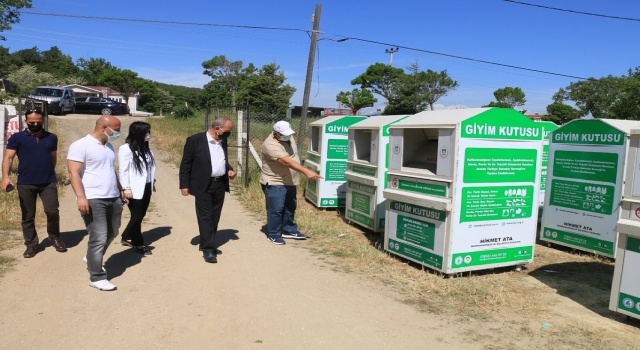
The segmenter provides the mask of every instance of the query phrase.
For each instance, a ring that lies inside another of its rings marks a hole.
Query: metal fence
[[[228,151],[229,163],[235,168],[238,175],[238,181],[242,183],[246,188],[249,184],[252,177],[259,177],[261,165],[260,155],[262,144],[267,137],[273,130],[273,125],[280,120],[286,120],[291,123],[293,129],[299,134],[300,118],[296,118],[288,119],[284,116],[276,115],[268,115],[252,110],[251,106],[245,105],[241,106],[220,106],[210,107],[206,109],[205,114],[204,126],[205,130],[211,127],[213,121],[217,118],[223,116],[231,119],[234,124],[234,128],[228,140]],[[302,144],[304,151],[300,158],[303,159],[306,153],[306,146],[308,143],[308,137]],[[307,119],[307,125],[317,119]],[[301,140],[295,140],[300,144]]]

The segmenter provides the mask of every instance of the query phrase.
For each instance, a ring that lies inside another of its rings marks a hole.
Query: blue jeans
[[[89,238],[86,258],[91,281],[94,282],[108,278],[106,274],[102,269],[103,263],[103,257],[110,244],[117,235],[121,224],[121,216],[123,209],[122,203],[120,197],[111,198],[89,199],[90,213],[82,216],[88,232]]]
[[[267,228],[268,236],[273,237],[277,237],[281,236],[282,232],[297,232],[298,228],[294,221],[295,212],[297,205],[296,190],[296,186],[274,185],[263,185],[262,189],[265,195],[267,215]]]

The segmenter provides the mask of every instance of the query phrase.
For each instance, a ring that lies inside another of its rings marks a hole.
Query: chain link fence
[[[207,108],[205,112],[204,125],[205,130],[210,128],[214,120],[219,117],[228,117],[234,124],[234,128],[228,140],[228,151],[229,163],[235,168],[238,175],[236,185],[247,187],[252,179],[260,176],[261,162],[261,148],[264,141],[273,130],[273,125],[279,120],[287,120],[299,135],[300,118],[292,118],[288,119],[284,116],[274,115],[268,115],[261,113],[247,105],[240,106],[216,106]],[[300,158],[305,159],[308,140],[308,136],[302,144],[303,151]],[[319,118],[307,118],[307,126],[314,121]],[[296,140],[300,148],[300,140]]]

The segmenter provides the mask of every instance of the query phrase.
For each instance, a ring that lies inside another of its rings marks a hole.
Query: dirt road
[[[193,197],[182,197],[177,187],[177,169],[160,161],[156,175],[158,192],[153,196],[151,211],[143,225],[146,243],[153,247],[153,255],[144,258],[114,241],[105,257],[109,279],[118,287],[118,291],[104,292],[88,287],[89,277],[82,259],[86,252],[88,238],[77,208],[71,187],[67,186],[61,196],[61,211],[63,238],[69,247],[68,253],[59,253],[49,246],[32,259],[22,259],[23,246],[8,252],[20,259],[16,268],[0,280],[0,348],[5,349],[277,349],[454,349],[481,348],[480,344],[468,344],[453,334],[451,320],[421,313],[397,300],[398,296],[377,284],[352,275],[335,272],[301,246],[314,242],[290,242],[285,246],[276,246],[267,242],[261,231],[262,222],[251,217],[230,194],[226,198],[218,237],[223,253],[216,264],[205,264],[197,246],[197,228]],[[89,133],[97,116],[66,116],[56,118],[65,142],[59,150],[66,153],[69,144]],[[123,140],[130,122],[137,118],[123,117]]]

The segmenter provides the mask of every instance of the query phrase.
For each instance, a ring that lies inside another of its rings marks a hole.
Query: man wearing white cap
[[[297,205],[296,190],[299,180],[299,173],[303,173],[309,180],[316,180],[322,177],[318,174],[301,166],[295,141],[291,136],[295,133],[287,121],[278,121],[273,128],[273,132],[267,137],[262,146],[262,172],[260,180],[265,197],[267,212],[267,232],[268,240],[277,245],[286,244],[282,237],[302,240],[308,237],[299,232],[294,220],[294,216]]]

